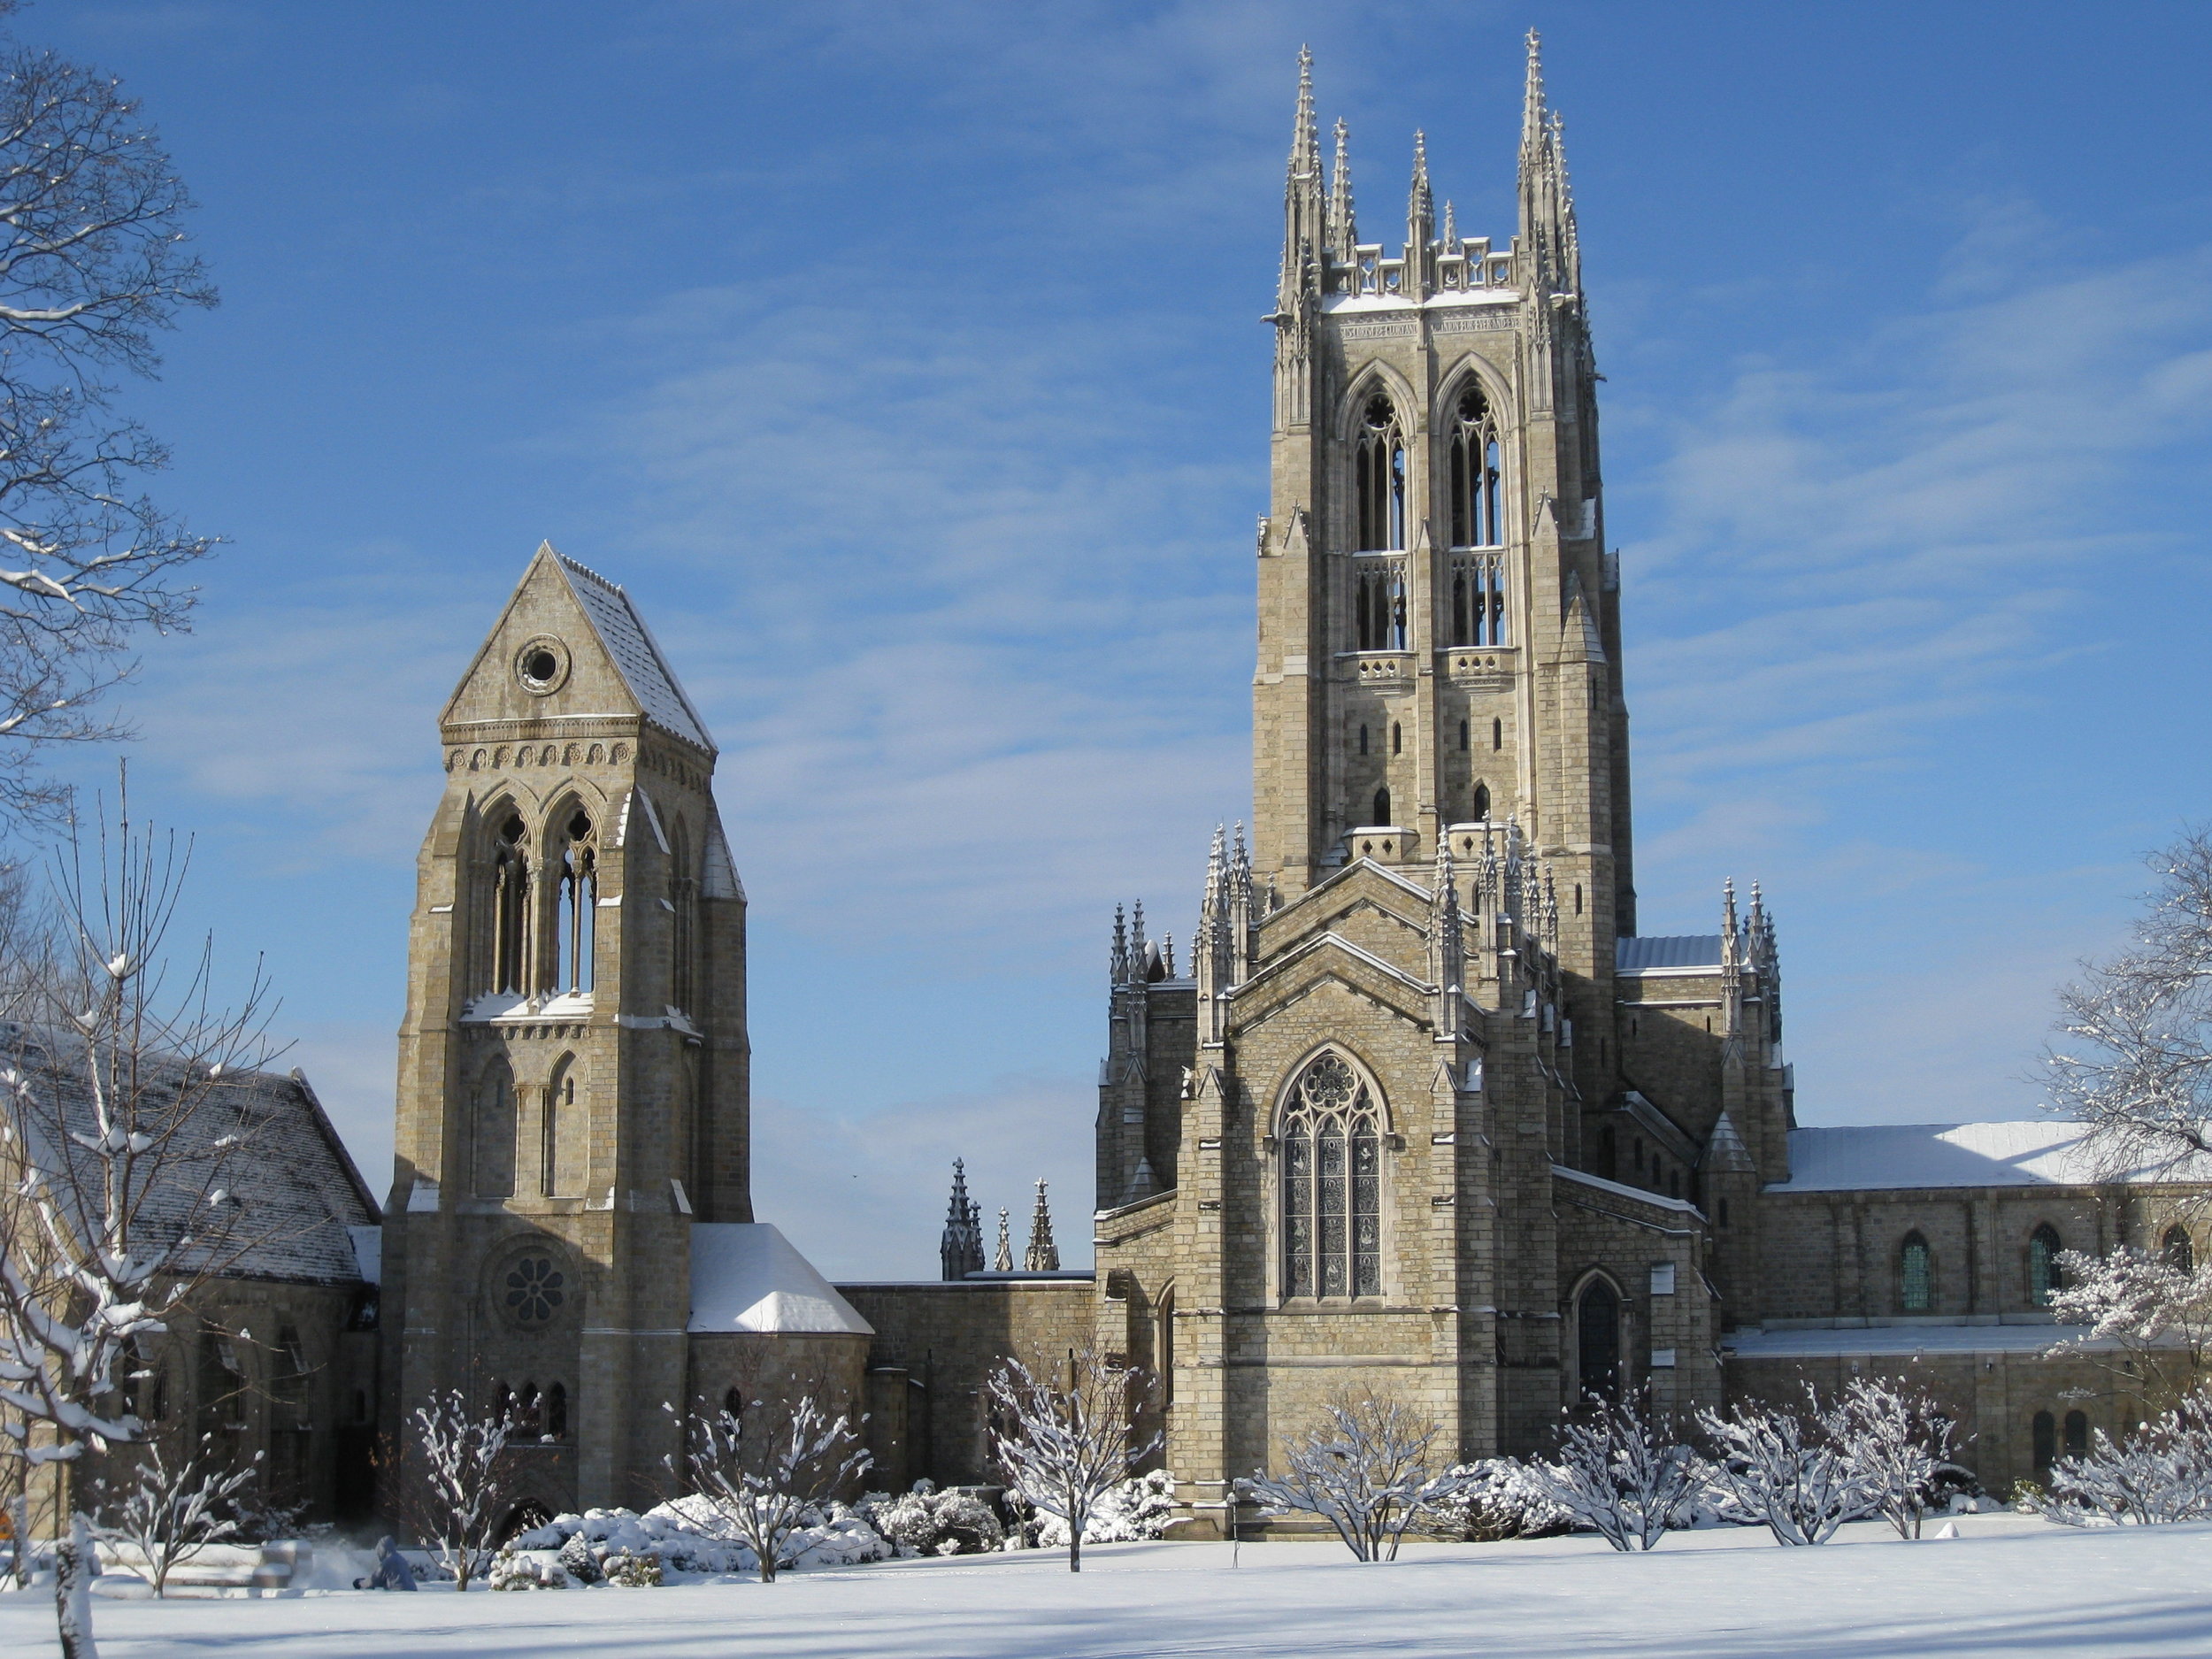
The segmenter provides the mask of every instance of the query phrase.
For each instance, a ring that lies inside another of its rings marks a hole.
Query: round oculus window
[[[550,1321],[567,1298],[564,1275],[549,1256],[532,1255],[518,1258],[505,1273],[500,1288],[500,1299],[508,1315],[524,1325],[541,1325]]]
[[[568,649],[557,639],[545,635],[528,641],[517,654],[515,666],[516,678],[526,690],[540,696],[553,692],[565,683],[571,664]]]

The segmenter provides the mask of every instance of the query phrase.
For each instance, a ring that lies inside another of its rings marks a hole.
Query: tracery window
[[[528,858],[525,844],[527,831],[519,814],[510,813],[496,832],[493,859],[491,990],[518,995],[524,987],[528,910]]]
[[[2051,1224],[2046,1223],[2038,1226],[2029,1241],[2027,1260],[2030,1298],[2035,1306],[2047,1306],[2053,1293],[2063,1286],[2063,1275],[2057,1258],[2062,1248],[2060,1236]]]
[[[1405,547],[1406,450],[1394,408],[1388,397],[1379,393],[1369,400],[1363,411],[1355,451],[1357,550],[1390,550]]]
[[[1283,1197],[1284,1291],[1291,1297],[1367,1296],[1381,1294],[1379,1106],[1364,1081],[1340,1055],[1324,1052],[1307,1066],[1286,1101],[1279,1137]]]
[[[1458,551],[1451,557],[1451,585],[1448,617],[1451,646],[1479,648],[1500,647],[1509,644],[1503,556],[1498,554]]]
[[[1450,463],[1452,547],[1457,548],[1502,546],[1500,450],[1496,424],[1479,386],[1470,384],[1461,394],[1450,434]]]
[[[1900,1299],[1901,1309],[1907,1312],[1926,1312],[1932,1305],[1931,1253],[1926,1240],[1916,1231],[1908,1234],[1901,1248],[1900,1263]]]
[[[2189,1235],[2180,1225],[2174,1225],[2167,1231],[2162,1241],[2161,1254],[2165,1264],[2177,1272],[2186,1274],[2193,1271],[2193,1251]]]
[[[579,807],[565,823],[560,870],[552,991],[587,995],[593,990],[597,887],[595,829],[589,815]]]
[[[1407,642],[1407,591],[1402,559],[1358,561],[1353,574],[1353,615],[1356,648],[1361,650],[1403,650]]]

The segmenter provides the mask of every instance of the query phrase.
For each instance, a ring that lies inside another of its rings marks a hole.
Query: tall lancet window
[[[593,990],[594,950],[597,893],[595,829],[588,814],[579,807],[564,826],[565,841],[561,861],[552,991],[584,994]]]
[[[1403,559],[1359,561],[1353,576],[1353,601],[1356,648],[1361,651],[1406,649],[1408,607]]]
[[[517,995],[523,990],[526,965],[529,881],[525,825],[519,815],[511,814],[496,831],[493,862],[491,990]]]
[[[680,818],[672,826],[668,869],[668,902],[672,917],[671,1002],[680,1010],[689,1012],[694,1010],[696,950],[695,938],[698,881],[692,857],[689,833],[686,823]]]
[[[1381,1294],[1379,1109],[1364,1081],[1340,1055],[1324,1052],[1307,1067],[1285,1103],[1279,1138],[1281,1172],[1285,1294],[1293,1297],[1372,1296]]]
[[[1502,546],[1500,452],[1496,425],[1480,388],[1471,383],[1461,394],[1450,434],[1450,460],[1452,544],[1455,549]]]
[[[1407,465],[1403,439],[1390,399],[1379,394],[1370,399],[1362,413],[1356,449],[1356,494],[1357,518],[1355,551],[1396,550],[1405,547]]]

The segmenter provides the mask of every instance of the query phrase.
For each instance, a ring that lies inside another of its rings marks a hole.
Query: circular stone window
[[[518,1259],[505,1273],[498,1293],[506,1314],[526,1326],[540,1326],[550,1321],[565,1299],[565,1276],[549,1256],[529,1255]]]
[[[541,635],[526,642],[518,653],[515,661],[515,672],[520,686],[534,695],[543,695],[556,691],[565,682],[570,668],[570,656],[566,647],[557,638]]]

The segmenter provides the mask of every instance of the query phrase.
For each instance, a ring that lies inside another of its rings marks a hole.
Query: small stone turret
[[[1033,1272],[1059,1271],[1060,1259],[1054,1238],[1047,1195],[1047,1182],[1041,1178],[1036,1184],[1036,1196],[1031,1225],[1030,1238],[1024,1262],[1024,1271]]]
[[[941,1240],[941,1279],[949,1281],[961,1279],[985,1268],[979,1206],[970,1199],[965,1183],[964,1161],[956,1158],[947,1223]]]

